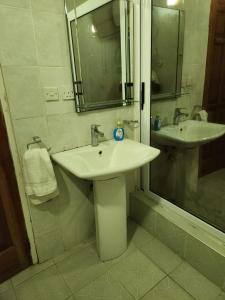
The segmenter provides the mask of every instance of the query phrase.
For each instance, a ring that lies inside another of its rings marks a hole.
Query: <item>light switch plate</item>
[[[44,90],[45,100],[48,101],[59,101],[59,92],[57,87],[45,87]]]

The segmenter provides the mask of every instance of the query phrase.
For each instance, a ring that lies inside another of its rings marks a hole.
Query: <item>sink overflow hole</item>
[[[102,151],[99,151],[99,155],[102,155]]]

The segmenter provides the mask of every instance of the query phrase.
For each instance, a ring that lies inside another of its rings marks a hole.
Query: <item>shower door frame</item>
[[[144,102],[143,109],[141,109],[141,142],[147,145],[151,145],[151,133],[150,129],[151,115],[151,81],[150,77],[151,71],[151,43],[152,11],[152,0],[140,0],[140,39],[141,47],[140,52],[141,68],[141,72],[140,85],[144,84]],[[178,219],[187,224],[191,224],[194,228],[198,228],[206,232],[215,238],[220,240],[225,245],[225,234],[211,225],[203,221],[198,218],[175,205],[171,203],[167,200],[152,192],[150,188],[150,170],[151,172],[150,163],[141,169],[141,182],[140,187],[148,197],[155,201],[158,205],[165,208],[172,213],[177,215]]]

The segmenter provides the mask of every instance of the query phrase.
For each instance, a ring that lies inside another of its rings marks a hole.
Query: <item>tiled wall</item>
[[[116,119],[134,119],[134,107],[105,110],[86,113],[79,115],[75,113],[74,100],[64,101],[62,97],[63,87],[72,88],[72,81],[67,38],[66,21],[64,11],[64,0],[0,0],[0,62],[2,66],[4,79],[18,147],[21,158],[26,148],[26,144],[31,141],[32,137],[38,135],[55,152],[90,144],[90,124],[97,123],[101,125],[107,139],[112,138],[112,132],[115,125]],[[88,182],[82,182],[59,169],[57,175],[60,191],[60,196],[47,204],[38,207],[30,206],[36,244],[40,261],[44,261],[52,256],[59,253],[86,238],[93,232],[93,205]],[[57,87],[59,91],[59,101],[53,102],[44,102],[44,87]],[[132,138],[136,133],[126,127],[126,135]]]

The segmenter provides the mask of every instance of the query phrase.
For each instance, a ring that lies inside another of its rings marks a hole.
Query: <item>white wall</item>
[[[117,119],[132,119],[138,116],[138,103],[134,107],[103,110],[86,113],[79,115],[75,112],[74,101],[63,101],[61,94],[59,102],[44,102],[44,87],[57,87],[60,95],[64,86],[72,89],[72,84],[64,8],[64,0],[22,0],[18,1],[12,0],[0,0],[0,57],[9,105],[17,144],[21,158],[26,148],[26,144],[31,141],[32,137],[38,135],[52,149],[52,153],[90,144],[90,124],[97,123],[101,125],[107,139],[111,139],[114,126]],[[31,218],[39,259],[43,261],[60,253],[93,234],[93,203],[90,188],[90,182],[84,182],[57,168],[57,175],[60,191],[60,196],[47,204],[37,207],[30,205]],[[134,189],[135,181],[133,175],[129,175],[129,188]],[[133,138],[135,133],[132,129],[125,128],[127,137]]]

